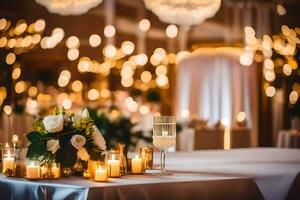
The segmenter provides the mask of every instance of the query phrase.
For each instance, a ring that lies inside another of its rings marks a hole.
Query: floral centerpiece
[[[106,148],[106,143],[98,128],[94,125],[94,121],[90,117],[88,111],[84,109],[82,116],[76,116],[73,114],[66,113],[64,109],[55,108],[50,115],[36,121],[33,126],[33,131],[26,135],[30,143],[27,154],[27,158],[32,159],[38,159],[42,162],[48,162],[53,161],[61,163],[62,167],[73,167],[78,159],[85,161],[90,160],[98,160],[102,156],[104,151]]]

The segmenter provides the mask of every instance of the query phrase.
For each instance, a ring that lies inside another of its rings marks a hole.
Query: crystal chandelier
[[[36,0],[36,2],[44,6],[48,9],[49,12],[58,14],[63,15],[78,15],[86,13],[88,10],[99,5],[102,1],[103,0]]]
[[[201,23],[205,20],[214,16],[219,9],[221,4],[221,0],[144,0],[146,7],[159,17],[160,20],[166,23],[176,24],[181,25],[193,25]]]

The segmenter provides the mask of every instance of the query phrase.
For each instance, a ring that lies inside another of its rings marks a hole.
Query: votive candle
[[[51,174],[53,179],[59,179],[60,177],[60,164],[58,163],[52,163],[51,166]]]
[[[98,182],[104,182],[108,181],[107,169],[103,166],[100,165],[95,171],[95,178],[94,180]]]
[[[134,174],[138,174],[142,173],[142,160],[137,154],[136,157],[132,159],[131,167],[132,166],[131,172]]]
[[[112,155],[112,159],[108,160],[107,163],[109,170],[109,176],[112,177],[120,177],[120,160],[118,160],[113,156],[115,155]]]
[[[27,166],[26,164],[26,178],[29,179],[39,179],[41,178],[40,173],[40,168],[39,164],[38,164],[34,162],[30,162]]]

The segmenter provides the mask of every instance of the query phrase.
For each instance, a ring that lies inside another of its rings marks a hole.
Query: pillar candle
[[[132,159],[132,164],[131,162],[132,169],[132,173],[134,174],[138,174],[142,173],[142,162],[141,158],[137,155],[136,157]]]
[[[107,172],[106,168],[104,168],[100,166],[101,167],[98,167],[95,171],[95,181],[106,182],[108,179]]]
[[[33,163],[26,166],[26,178],[29,179],[40,179],[40,167],[36,165],[34,165]]]
[[[42,166],[41,169],[41,176],[43,179],[44,175],[48,172],[48,166]]]
[[[52,178],[55,179],[61,178],[60,177],[60,168],[59,164],[52,164],[51,169]]]
[[[14,168],[14,158],[9,156],[5,158],[3,158],[3,172],[4,172],[8,169],[9,169],[13,170]]]
[[[120,161],[118,160],[108,160],[107,162],[109,169],[109,176],[112,177],[120,177]]]

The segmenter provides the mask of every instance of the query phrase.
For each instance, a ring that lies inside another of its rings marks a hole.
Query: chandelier
[[[146,7],[159,17],[160,20],[166,23],[176,24],[181,25],[193,25],[201,23],[205,20],[214,16],[219,9],[221,4],[221,0],[144,0]]]
[[[58,14],[63,15],[80,15],[85,13],[90,9],[99,5],[102,1],[103,0],[36,0],[36,2],[44,6],[48,9],[49,12]]]

